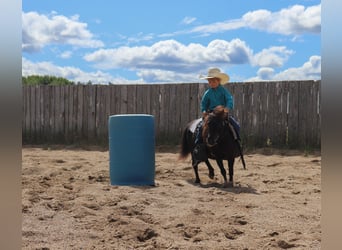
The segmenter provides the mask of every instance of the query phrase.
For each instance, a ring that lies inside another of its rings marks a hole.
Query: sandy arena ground
[[[203,162],[199,167],[202,185],[194,185],[194,173],[190,163],[190,157],[184,161],[178,161],[177,149],[157,149],[156,154],[156,166],[155,187],[137,186],[111,186],[109,176],[109,152],[97,149],[82,149],[57,147],[49,148],[25,146],[22,151],[22,249],[195,249],[224,249],[320,249],[322,235],[320,222],[321,216],[321,154],[306,155],[302,152],[272,152],[272,154],[262,154],[256,151],[245,155],[248,170],[243,170],[241,162],[237,160],[235,164],[235,188],[222,188],[223,180],[217,166],[213,163],[215,170],[215,179],[208,179],[208,170]]]

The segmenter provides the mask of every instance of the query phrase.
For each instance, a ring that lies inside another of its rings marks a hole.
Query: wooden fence
[[[116,85],[84,85],[62,86],[23,86],[23,119],[22,124],[24,144],[45,144],[60,143],[73,144],[78,143],[101,144],[108,144],[108,116],[118,114],[150,114],[154,116],[155,122],[156,144],[176,144],[180,142],[181,134],[187,123],[200,116],[200,99],[208,84],[200,83],[182,84],[173,84]],[[301,148],[305,147],[314,148],[320,148],[321,124],[320,81],[284,81],[276,82],[232,83],[224,86],[233,94],[235,102],[234,114],[241,126],[241,135],[244,145],[253,147],[272,146],[278,147]]]

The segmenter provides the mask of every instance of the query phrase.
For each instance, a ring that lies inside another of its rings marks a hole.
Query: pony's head
[[[228,111],[222,106],[217,106],[213,111],[213,112],[206,116],[205,120],[204,121],[204,126],[202,135],[204,140],[209,147],[212,147],[218,144],[222,138],[226,135],[228,126],[227,127],[228,117]]]

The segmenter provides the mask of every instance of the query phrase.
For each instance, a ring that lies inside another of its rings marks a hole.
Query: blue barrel
[[[126,114],[122,115],[113,115],[109,117],[109,147],[110,169],[110,179],[111,185],[155,185],[154,181],[155,175],[155,143],[154,118],[152,115],[140,114]]]

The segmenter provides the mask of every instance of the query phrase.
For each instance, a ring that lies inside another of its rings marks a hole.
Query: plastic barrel
[[[110,169],[110,179],[111,185],[155,185],[154,181],[155,175],[155,143],[154,118],[152,115],[140,114],[127,114],[123,115],[113,115],[109,117],[109,147]]]

